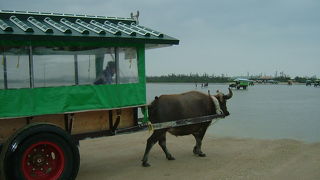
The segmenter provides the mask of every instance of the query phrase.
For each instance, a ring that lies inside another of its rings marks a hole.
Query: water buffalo
[[[225,95],[219,92],[213,96],[199,92],[195,91],[188,92],[180,94],[168,95],[161,95],[160,97],[156,97],[154,101],[148,106],[149,118],[152,123],[160,123],[195,117],[205,116],[224,113],[225,117],[229,115],[226,105],[226,100],[230,99],[233,94],[229,87],[229,94]],[[148,138],[146,147],[144,155],[142,161],[142,165],[145,167],[151,166],[148,162],[148,155],[153,145],[154,145],[157,141],[164,152],[168,160],[173,160],[175,159],[169,152],[166,146],[166,133],[167,131],[173,135],[178,136],[188,135],[191,134],[195,137],[196,143],[195,147],[193,149],[193,153],[201,157],[207,156],[201,151],[202,140],[208,127],[211,123],[211,121],[206,122],[178,127],[155,130],[152,135]]]

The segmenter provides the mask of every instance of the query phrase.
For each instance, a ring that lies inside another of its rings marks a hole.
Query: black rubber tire
[[[0,161],[1,161],[1,167],[0,171],[3,178],[7,180],[19,179],[23,180],[26,179],[23,174],[22,169],[22,158],[25,151],[32,145],[42,141],[47,141],[53,143],[59,147],[63,152],[65,160],[63,172],[58,179],[65,179],[72,180],[76,178],[79,168],[80,160],[79,151],[77,146],[70,134],[58,127],[54,125],[48,124],[32,124],[23,128],[13,135],[7,142],[2,149]]]

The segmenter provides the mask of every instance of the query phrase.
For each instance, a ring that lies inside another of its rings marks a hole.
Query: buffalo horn
[[[229,89],[228,87],[229,93],[223,97],[226,99],[230,99],[233,95],[233,93],[230,87]]]

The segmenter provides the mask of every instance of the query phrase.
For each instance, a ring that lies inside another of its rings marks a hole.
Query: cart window
[[[104,70],[111,60],[115,65],[115,52],[114,48],[70,48],[66,47],[52,48],[38,47],[33,49],[34,74],[35,80],[34,78],[35,87],[62,86],[71,85],[96,84],[110,84],[115,82],[115,75],[110,76],[110,80],[106,81],[104,78],[102,83],[99,79],[105,71]]]
[[[103,54],[97,55],[95,59],[96,69],[96,73],[97,77],[93,83],[97,85],[102,84],[110,84],[119,83],[123,84],[128,83],[138,83],[138,73],[137,56],[137,52],[136,48],[118,48],[118,58],[116,58],[115,54],[115,48],[111,48]]]
[[[74,59],[74,55],[73,55],[67,51],[62,50],[58,49],[38,47],[33,49],[33,58],[34,80],[34,87],[46,87],[53,86],[74,85],[75,83],[75,76]]]
[[[137,49],[135,48],[119,48],[119,82],[123,84],[126,83],[137,83],[138,81],[138,72],[137,53]]]
[[[7,88],[25,88],[30,87],[29,70],[29,54],[27,48],[21,47],[23,48],[12,48],[4,50],[2,49],[1,59],[0,72],[0,89],[4,89],[5,87],[5,83],[8,83],[7,84]],[[5,82],[5,75],[7,81]],[[6,73],[5,71],[6,68]]]
[[[89,65],[87,65],[87,68],[92,70],[93,75],[93,79],[94,80],[90,81],[85,82],[88,84],[92,84],[92,83],[96,85],[103,84],[112,84],[116,83],[116,74],[115,57],[116,59],[115,52],[115,48],[102,48],[97,51],[93,53],[94,57],[92,63],[91,61]],[[88,60],[87,63],[88,64]]]
[[[33,75],[33,87],[41,87],[64,86],[89,84],[91,85],[95,84],[134,83],[138,83],[138,66],[137,49],[129,47],[123,48],[117,48],[113,47],[105,48],[87,48],[57,47],[32,47],[32,57],[29,58],[29,48],[12,48],[8,50],[2,50],[1,59],[2,61],[0,71],[0,89],[11,88],[27,88],[31,86],[30,82],[31,74]],[[32,70],[29,70],[29,64],[31,58],[33,63]]]
[[[95,70],[95,55],[91,54],[92,55],[88,55],[82,54],[84,55],[79,55],[77,56],[78,64],[78,71],[79,75],[78,76],[79,80],[79,84],[92,84],[96,77]]]

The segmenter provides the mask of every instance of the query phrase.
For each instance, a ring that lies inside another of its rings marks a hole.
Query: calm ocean
[[[292,139],[301,140],[307,142],[320,142],[320,88],[318,88],[302,85],[295,85],[291,86],[285,85],[256,85],[250,87],[246,90],[233,90],[234,96],[228,102],[228,109],[231,115],[228,117],[219,121],[208,129],[207,133],[219,137],[232,137],[247,138],[270,139]],[[193,84],[183,83],[184,84],[174,83],[147,83],[147,99],[150,103],[155,97],[163,94],[171,94],[184,92],[192,90],[197,90],[207,93],[209,89],[211,94],[215,94],[218,89],[224,93],[228,92],[228,85],[224,84],[211,84],[206,88],[197,87]]]

